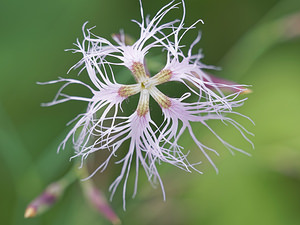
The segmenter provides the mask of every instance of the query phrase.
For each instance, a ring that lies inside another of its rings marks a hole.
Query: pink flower
[[[185,11],[185,5],[183,0],[180,3],[171,2],[158,11],[152,19],[144,16],[141,1],[141,22],[135,21],[140,29],[140,37],[131,45],[127,45],[124,33],[114,36],[114,43],[91,33],[91,29],[86,29],[84,24],[83,29],[84,39],[82,43],[77,40],[75,52],[83,55],[82,59],[72,68],[82,67],[81,71],[86,70],[92,83],[93,87],[75,79],[61,79],[47,83],[65,82],[53,101],[46,104],[47,106],[71,100],[86,101],[88,105],[86,112],[75,118],[76,123],[58,148],[64,148],[67,141],[72,138],[75,150],[75,157],[81,157],[82,162],[92,153],[98,151],[109,151],[110,155],[91,175],[106,168],[112,157],[117,156],[119,148],[129,141],[129,148],[125,156],[118,162],[123,165],[120,174],[110,186],[110,190],[113,196],[118,186],[123,182],[123,200],[125,209],[125,196],[128,177],[134,160],[136,176],[133,196],[137,191],[138,175],[139,167],[143,166],[149,181],[154,185],[159,182],[165,199],[163,184],[157,169],[157,163],[168,163],[189,172],[193,170],[203,173],[194,167],[201,162],[190,163],[187,158],[188,152],[184,147],[179,145],[178,141],[183,133],[187,131],[196,145],[213,167],[218,171],[210,156],[212,154],[218,155],[217,151],[205,145],[199,140],[201,136],[190,124],[196,122],[208,130],[232,152],[237,151],[247,154],[242,150],[233,146],[225,141],[208,125],[207,121],[214,120],[233,125],[247,141],[251,142],[246,135],[251,134],[241,125],[229,116],[233,114],[246,117],[232,110],[236,107],[240,107],[246,99],[238,99],[239,94],[245,91],[244,86],[227,83],[215,83],[213,79],[202,70],[215,68],[200,63],[202,53],[192,54],[193,48],[200,40],[199,34],[185,55],[182,39],[200,20],[188,27],[184,27]],[[145,62],[145,56],[154,48],[163,50],[166,57],[166,66],[155,75],[150,75]],[[186,88],[186,93],[176,98],[169,97],[160,91],[159,85],[172,81],[181,82]],[[87,87],[92,94],[90,98],[66,95],[61,92],[70,84],[78,84]],[[136,82],[135,84],[118,84],[115,78],[119,75],[114,72],[116,67],[125,67],[129,69]],[[123,101],[138,93],[139,101],[135,110],[131,115],[121,115]],[[150,98],[154,99],[161,109],[164,122],[158,123],[152,119],[149,103]],[[182,19],[164,23],[160,23],[166,14],[181,4],[183,11]],[[236,91],[226,96],[222,91],[225,87]]]

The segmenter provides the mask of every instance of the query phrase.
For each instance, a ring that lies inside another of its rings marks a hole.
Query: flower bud
[[[44,192],[30,203],[27,207],[25,211],[24,218],[29,218],[34,217],[42,213],[51,207],[59,198],[62,194],[64,190],[64,185],[60,182],[54,182],[47,187]]]
[[[292,14],[283,19],[281,23],[280,24],[282,28],[284,36],[289,39],[290,38],[295,38],[300,36],[300,12],[296,12],[298,13]]]
[[[246,89],[246,85],[241,85],[229,80],[224,79],[214,76],[210,74],[206,74],[210,77],[207,79],[204,78],[204,81],[208,81],[214,83],[218,89],[219,89],[224,92],[230,93],[234,93],[239,92],[243,94],[247,94],[252,93],[252,90],[247,88]],[[215,87],[213,86],[209,86],[210,88],[215,89]]]
[[[113,210],[108,203],[104,195],[100,190],[96,188],[91,180],[87,180],[82,182],[82,187],[87,200],[91,205],[107,219],[113,223],[111,224],[117,225],[121,224],[121,221]]]
[[[135,41],[130,35],[121,33],[117,33],[119,34],[113,34],[111,35],[112,37],[115,41],[119,41],[125,44],[125,45],[129,45],[130,46],[134,44],[135,42]]]
[[[78,176],[74,172],[72,168],[71,167],[70,171],[59,180],[50,184],[44,191],[44,192],[31,202],[27,207],[25,211],[24,218],[29,218],[34,217],[43,213],[47,210],[51,208],[54,204],[62,195],[67,187],[77,179],[78,179]]]

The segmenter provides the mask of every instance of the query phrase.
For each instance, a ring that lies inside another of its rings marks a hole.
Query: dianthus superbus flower
[[[208,125],[207,121],[214,120],[233,125],[247,141],[251,142],[246,135],[250,133],[241,125],[229,116],[233,114],[246,117],[234,111],[234,108],[241,106],[246,99],[238,99],[239,94],[246,90],[243,86],[228,82],[224,82],[206,74],[202,69],[214,69],[214,67],[205,65],[199,61],[204,57],[200,52],[193,54],[193,49],[200,39],[200,33],[188,49],[181,41],[190,29],[194,29],[196,24],[203,21],[200,20],[188,27],[184,26],[185,12],[184,0],[178,3],[172,1],[157,12],[153,18],[144,17],[141,1],[141,22],[134,21],[138,25],[140,32],[139,38],[134,42],[129,44],[123,31],[118,35],[114,35],[113,42],[93,34],[90,29],[86,29],[86,23],[83,27],[84,41],[77,40],[74,52],[82,54],[82,58],[73,68],[81,67],[81,71],[86,70],[92,85],[89,85],[78,80],[61,78],[46,84],[64,82],[53,101],[44,105],[48,106],[71,100],[85,101],[88,105],[86,111],[75,118],[73,127],[61,144],[59,148],[64,148],[67,141],[71,139],[74,145],[75,151],[74,157],[81,157],[82,162],[92,153],[98,151],[110,151],[109,155],[91,175],[106,168],[112,157],[118,156],[118,150],[129,140],[129,148],[124,157],[117,162],[123,164],[120,174],[110,186],[112,197],[123,180],[123,200],[125,208],[125,196],[127,182],[130,170],[134,166],[136,176],[134,190],[134,196],[137,190],[138,174],[141,165],[145,171],[149,181],[154,185],[158,182],[162,188],[165,198],[163,184],[157,169],[157,163],[168,163],[180,168],[189,172],[193,170],[202,173],[195,166],[201,162],[189,163],[188,158],[188,151],[177,142],[186,130],[190,135],[190,137],[217,172],[217,168],[211,159],[210,154],[218,155],[217,151],[201,143],[199,132],[190,125],[195,122],[202,125],[202,128],[209,131],[232,152],[237,151],[245,153],[244,151],[226,142]],[[155,74],[150,74],[144,59],[152,49],[161,49],[166,61],[165,66]],[[85,86],[90,90],[92,97],[71,96],[61,93],[68,84],[77,84]],[[160,85],[166,83],[172,85],[174,81],[182,84],[186,90],[184,94],[175,98],[170,97],[160,90]],[[116,81],[120,75],[116,72],[118,67],[126,67],[131,73],[135,80],[135,84],[121,84]],[[139,95],[139,99],[135,110],[129,115],[123,114],[124,100],[134,95]],[[182,5],[183,15],[181,19],[162,24],[166,14]],[[157,122],[151,115],[150,98],[153,98],[160,108],[163,118],[162,122]],[[223,94],[223,89],[228,89],[232,92],[227,95]]]

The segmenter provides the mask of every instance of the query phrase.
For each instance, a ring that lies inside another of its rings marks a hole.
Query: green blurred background
[[[206,24],[197,26],[204,33],[199,47],[203,48],[205,56],[204,63],[223,67],[221,71],[217,71],[216,75],[240,83],[253,85],[253,93],[248,95],[249,99],[239,111],[251,117],[255,121],[256,127],[244,119],[240,122],[256,135],[252,139],[255,144],[255,151],[237,134],[224,126],[215,128],[225,139],[251,153],[252,158],[238,153],[233,157],[222,145],[217,145],[221,156],[214,159],[221,173],[216,175],[212,167],[204,165],[204,175],[188,174],[170,166],[162,166],[161,171],[167,195],[167,201],[163,202],[160,188],[152,189],[141,172],[138,196],[134,200],[128,196],[126,213],[122,209],[121,191],[119,190],[111,204],[124,224],[194,224],[217,225],[223,224],[240,225],[264,224],[281,225],[300,224],[300,115],[300,17],[290,17],[300,11],[300,0],[295,0],[209,0],[186,0],[187,13],[186,24],[191,24],[200,17]],[[75,1],[63,0],[41,1],[33,0],[23,1],[17,0],[7,1],[1,0],[0,5],[0,66],[0,175],[1,179],[0,192],[0,224],[26,225],[51,224],[77,225],[86,224],[110,224],[104,218],[91,208],[82,195],[78,183],[71,186],[60,201],[46,213],[33,219],[24,219],[23,215],[27,204],[39,194],[50,183],[60,178],[70,167],[69,157],[72,153],[71,145],[57,156],[56,148],[68,130],[65,124],[84,109],[85,105],[77,102],[71,102],[47,108],[40,107],[40,103],[51,101],[59,86],[39,86],[35,82],[53,80],[60,76],[67,77],[66,72],[77,61],[79,56],[62,50],[72,47],[77,37],[82,38],[81,27],[86,20],[92,26],[97,25],[93,33],[108,38],[122,28],[134,37],[138,34],[137,26],[129,21],[140,18],[138,0],[97,0]],[[111,166],[105,174],[97,174],[94,179],[108,197],[108,185],[113,181],[120,168]],[[153,0],[144,0],[145,13],[152,15],[169,1]],[[211,137],[204,132],[200,139],[209,142]],[[188,138],[183,140],[187,148],[189,144]],[[70,76],[76,77],[76,72],[72,72]],[[192,33],[190,44],[196,33]],[[128,185],[130,192],[133,183]]]

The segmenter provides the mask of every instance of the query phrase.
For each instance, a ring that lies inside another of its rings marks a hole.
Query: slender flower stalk
[[[140,0],[141,22],[135,21],[140,30],[139,38],[134,42],[128,43],[128,39],[123,32],[113,36],[113,42],[93,34],[84,23],[83,28],[84,39],[81,43],[78,39],[72,52],[82,54],[82,59],[71,68],[81,68],[80,72],[86,71],[93,85],[89,85],[78,80],[61,78],[55,81],[40,84],[63,83],[53,101],[43,105],[48,106],[72,100],[83,101],[87,102],[87,110],[72,120],[75,124],[59,147],[64,149],[66,142],[71,139],[74,145],[75,151],[74,157],[81,157],[82,163],[92,153],[99,151],[110,151],[109,155],[89,177],[93,176],[96,172],[105,170],[112,158],[117,156],[125,142],[129,142],[129,148],[124,157],[116,163],[122,164],[121,172],[109,188],[113,196],[118,186],[123,182],[123,205],[125,210],[126,187],[131,167],[135,166],[136,175],[133,196],[137,193],[139,166],[143,167],[148,179],[154,186],[159,182],[165,199],[164,187],[157,168],[159,163],[168,163],[188,172],[195,171],[202,173],[196,167],[201,161],[190,163],[187,158],[189,151],[179,144],[180,137],[186,130],[195,144],[214,168],[218,170],[211,158],[211,154],[220,155],[217,151],[207,146],[200,141],[198,135],[200,127],[209,131],[234,154],[234,151],[247,153],[223,140],[209,125],[209,121],[215,120],[225,124],[230,124],[236,128],[246,140],[252,144],[246,135],[251,134],[240,124],[229,116],[234,115],[249,118],[232,110],[242,105],[247,98],[239,99],[239,95],[245,91],[245,86],[233,84],[229,82],[217,81],[202,70],[207,69],[213,69],[217,67],[204,65],[200,60],[204,57],[201,53],[193,54],[195,45],[200,41],[200,33],[189,47],[182,43],[183,37],[199,23],[203,23],[201,19],[186,28],[184,23],[186,10],[184,1],[177,3],[171,2],[158,11],[152,19],[144,16],[143,8]],[[162,50],[166,60],[165,66],[155,74],[151,75],[145,63],[146,56],[153,48]],[[160,91],[160,85],[173,82],[181,83],[185,89],[183,96],[171,97]],[[63,93],[64,89],[71,84],[83,85],[91,91],[91,97],[71,96]],[[135,84],[121,84],[114,79],[122,75],[115,73],[117,67],[124,67],[128,69],[135,80]],[[128,116],[123,113],[124,100],[129,99],[134,95],[139,95],[139,100],[134,112]],[[161,23],[166,15],[181,5],[183,12],[182,19],[165,23]],[[152,98],[158,104],[163,116],[163,122],[159,123],[156,119],[151,117],[150,99]],[[224,87],[234,91],[227,95],[221,91]],[[192,127],[191,123],[199,124],[198,128]]]

